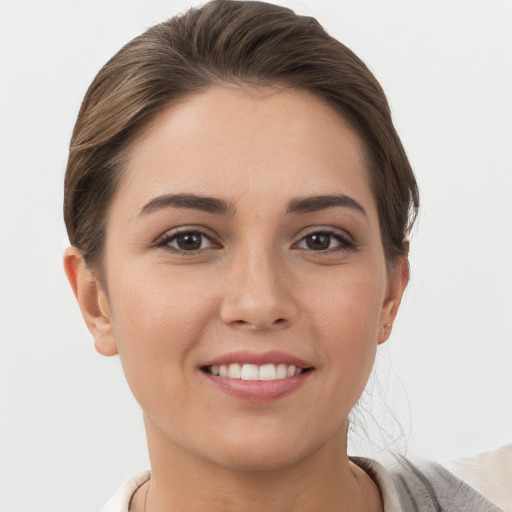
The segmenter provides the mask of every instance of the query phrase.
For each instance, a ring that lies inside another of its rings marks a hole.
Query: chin
[[[306,436],[302,433],[285,431],[273,433],[263,429],[251,431],[248,435],[238,436],[231,436],[210,444],[215,450],[209,450],[208,457],[212,463],[225,468],[237,471],[249,471],[253,472],[264,471],[271,471],[290,466],[301,460],[306,459],[326,444],[326,439],[318,439],[316,443],[311,440],[305,445]],[[207,454],[203,451],[203,456]]]
[[[268,472],[281,469],[292,465],[305,457],[302,451],[295,448],[288,450],[254,450],[245,448],[246,449],[232,450],[217,454],[210,460],[217,465],[233,471],[256,472]]]

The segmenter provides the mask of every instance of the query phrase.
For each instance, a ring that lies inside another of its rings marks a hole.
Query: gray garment
[[[429,461],[414,462],[402,457],[397,457],[394,463],[385,465],[386,470],[391,477],[399,497],[401,509],[405,512],[503,512],[502,510],[468,484],[463,481],[439,464]],[[367,459],[355,457],[350,457],[354,462],[362,467],[367,467]]]

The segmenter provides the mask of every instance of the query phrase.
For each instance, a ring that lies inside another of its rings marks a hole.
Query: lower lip
[[[201,372],[213,386],[220,390],[237,398],[248,401],[259,402],[267,402],[275,400],[291,393],[302,387],[313,372],[313,370],[309,370],[297,376],[269,381],[248,381],[217,376],[207,373]]]

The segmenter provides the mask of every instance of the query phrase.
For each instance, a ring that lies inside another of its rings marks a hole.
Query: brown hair
[[[419,202],[417,185],[409,162],[392,122],[389,106],[381,86],[366,66],[352,51],[329,35],[314,18],[301,16],[286,8],[261,2],[226,0],[215,0],[198,9],[194,8],[153,27],[124,46],[100,71],[90,86],[83,101],[73,133],[65,179],[64,216],[70,242],[81,250],[87,264],[93,268],[100,264],[105,236],[107,209],[114,196],[130,142],[156,114],[178,99],[204,90],[216,84],[282,85],[311,92],[330,104],[352,123],[365,143],[369,163],[372,189],[378,208],[382,241],[387,260],[391,264],[397,256],[407,252],[407,237],[416,215]]]

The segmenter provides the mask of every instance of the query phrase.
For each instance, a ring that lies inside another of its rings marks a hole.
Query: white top
[[[484,453],[477,457],[464,459],[444,464],[444,466],[475,489],[505,512],[512,512],[512,445],[507,445],[493,452]],[[370,459],[357,459],[359,464],[365,471],[370,472],[373,479],[379,488],[382,496],[384,507],[384,512],[405,512],[400,504],[400,497],[391,476],[382,463]],[[143,484],[150,479],[151,471],[144,471],[136,474],[126,480],[116,493],[100,512],[128,512],[130,501],[135,491]]]
[[[458,461],[445,462],[444,466],[463,480],[469,483],[506,512],[512,512],[512,443],[492,452],[485,452],[476,457],[462,459]]]

